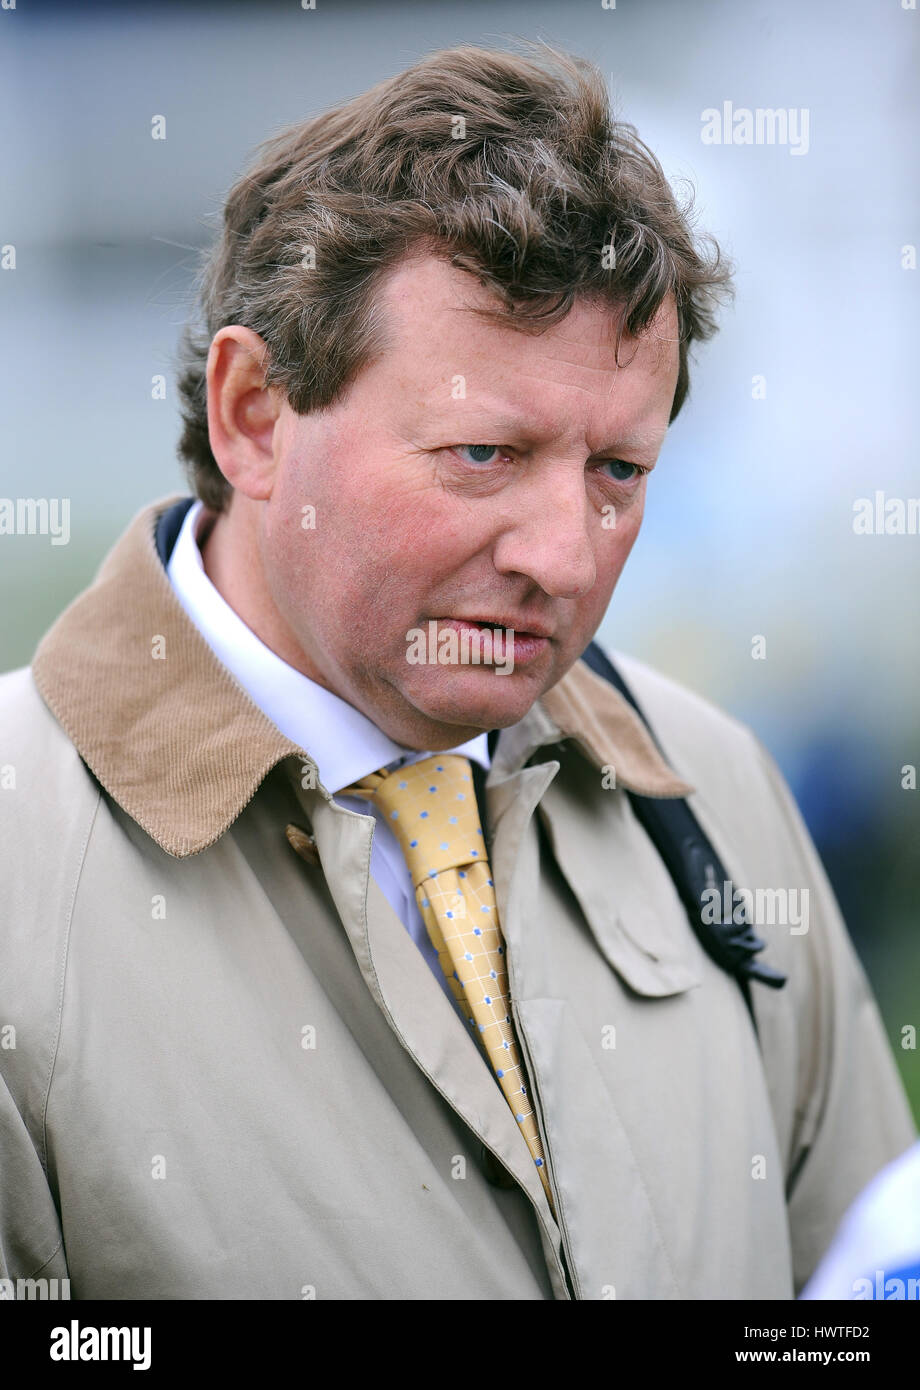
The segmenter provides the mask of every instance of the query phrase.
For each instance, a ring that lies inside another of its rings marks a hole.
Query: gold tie
[[[456,754],[436,754],[388,773],[385,769],[371,775],[343,792],[373,800],[382,810],[401,847],[416,890],[418,905],[444,974],[509,1103],[537,1167],[550,1207],[554,1210],[543,1149],[512,1024],[504,944],[469,760]]]

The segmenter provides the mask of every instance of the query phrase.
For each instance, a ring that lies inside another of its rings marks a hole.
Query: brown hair
[[[531,332],[560,320],[580,294],[619,307],[622,325],[635,337],[647,328],[668,293],[675,295],[679,329],[679,373],[670,419],[674,420],[687,394],[689,344],[713,336],[717,301],[731,292],[731,269],[711,236],[693,240],[688,207],[679,207],[658,161],[631,125],[612,119],[605,82],[595,65],[542,43],[523,41],[530,57],[469,45],[436,52],[351,100],[263,141],[257,160],[228,193],[221,238],[204,256],[198,279],[202,326],[188,325],[181,340],[179,385],[184,426],[178,448],[194,491],[211,509],[222,512],[232,492],[211,452],[207,426],[206,365],[211,338],[225,325],[240,324],[258,333],[268,345],[264,384],[282,388],[292,409],[300,415],[335,403],[384,343],[376,293],[383,275],[409,255],[426,249],[476,276],[501,302],[485,316]]]

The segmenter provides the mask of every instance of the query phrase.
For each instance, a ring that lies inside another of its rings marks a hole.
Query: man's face
[[[623,334],[617,368],[614,315],[609,308],[578,302],[565,319],[538,337],[486,323],[468,312],[468,305],[492,306],[491,296],[470,276],[433,257],[403,264],[388,277],[381,297],[391,344],[356,380],[342,404],[298,417],[284,401],[273,432],[274,482],[261,514],[259,545],[269,595],[305,658],[300,668],[361,710],[399,744],[438,751],[458,744],[484,730],[512,725],[564,674],[592,640],[641,524],[646,468],[653,467],[667,428],[678,371],[677,317],[673,299],[666,301],[650,332],[638,340]],[[514,647],[489,665],[410,661],[412,630],[438,634],[441,653],[450,652],[442,632],[472,620],[516,632]]]

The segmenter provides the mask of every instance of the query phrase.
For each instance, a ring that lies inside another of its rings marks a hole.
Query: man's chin
[[[484,731],[508,727],[520,721],[555,680],[550,678],[549,669],[516,668],[503,675],[495,667],[441,667],[410,678],[401,688],[403,698],[427,725],[442,727],[444,737],[452,740],[441,744],[442,749],[464,742]],[[426,746],[435,747],[429,740]]]

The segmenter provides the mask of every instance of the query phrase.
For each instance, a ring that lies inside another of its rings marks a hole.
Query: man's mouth
[[[468,639],[483,641],[487,633],[495,654],[505,660],[511,659],[516,666],[527,664],[545,652],[549,646],[549,630],[541,625],[529,628],[517,627],[514,621],[507,621],[502,618],[466,618],[444,617],[436,620],[439,628],[453,629],[462,638],[465,633]]]
[[[527,638],[541,638],[548,639],[553,634],[548,626],[532,619],[528,620],[518,619],[513,616],[501,617],[477,617],[447,618],[440,620],[449,623],[455,623],[484,630],[489,629],[500,631],[513,631],[515,635]]]

